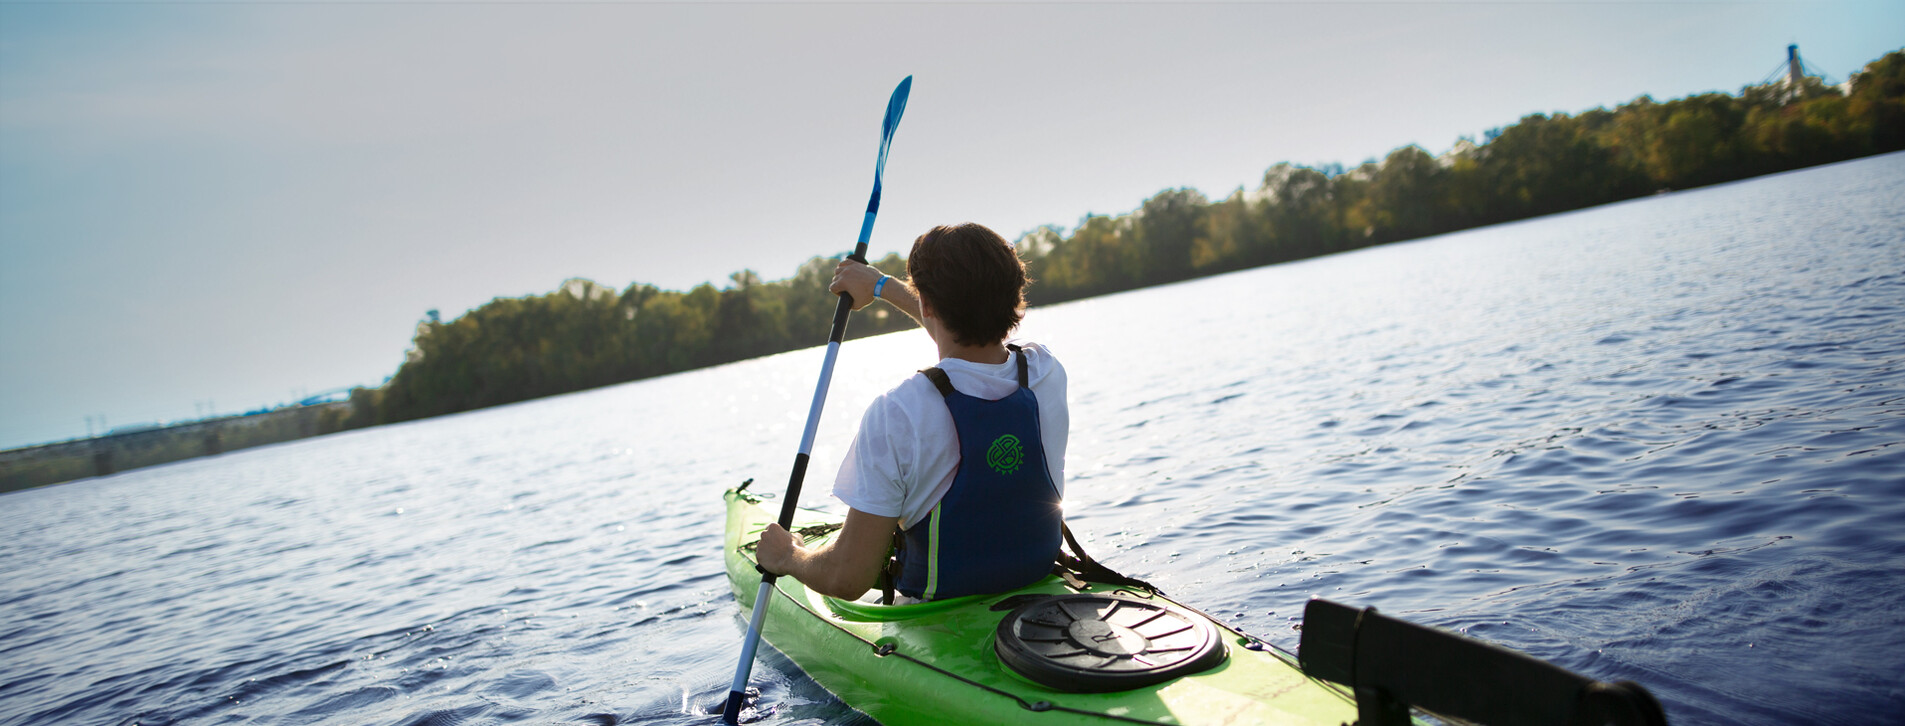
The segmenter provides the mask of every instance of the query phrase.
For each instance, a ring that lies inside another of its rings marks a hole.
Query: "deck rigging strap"
[[[1061,530],[1065,544],[1071,550],[1069,554],[1062,549],[1057,555],[1053,573],[1068,580],[1075,579],[1121,587],[1140,589],[1153,594],[1163,594],[1161,590],[1148,582],[1121,574],[1096,561],[1084,550],[1067,525],[1061,523]]]

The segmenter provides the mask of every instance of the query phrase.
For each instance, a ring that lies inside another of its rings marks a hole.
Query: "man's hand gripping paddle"
[[[833,318],[824,361],[779,516],[780,526],[791,530],[798,499],[816,432],[852,305],[850,293],[842,292]],[[773,584],[779,576],[762,570],[763,577],[755,598],[750,622],[739,661],[723,711],[723,722],[730,725],[737,724],[756,651],[761,637],[769,600],[774,591]],[[873,188],[855,249],[850,259],[865,263],[869,240],[881,199],[881,179],[892,139],[907,102],[912,77],[908,76],[895,88],[886,109]]]

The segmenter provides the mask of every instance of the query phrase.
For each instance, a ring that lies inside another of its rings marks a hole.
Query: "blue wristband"
[[[876,283],[874,287],[873,293],[876,298],[881,298],[883,288],[886,283],[892,277],[889,275],[883,275]]]

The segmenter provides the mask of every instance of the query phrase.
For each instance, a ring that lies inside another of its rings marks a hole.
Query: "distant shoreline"
[[[290,406],[256,413],[215,418],[0,451],[0,493],[23,490],[184,460],[344,431],[353,407],[348,401]]]

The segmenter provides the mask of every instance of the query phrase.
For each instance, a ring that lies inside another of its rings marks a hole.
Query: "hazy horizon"
[[[1736,93],[1780,65],[1789,42],[1833,84],[1905,42],[1905,7],[1894,3],[1588,3],[1103,4],[576,4],[570,3],[0,4],[0,309],[6,310],[0,449],[66,439],[105,429],[253,410],[329,389],[378,384],[398,368],[416,322],[434,308],[447,320],[491,299],[549,292],[573,276],[620,288],[639,281],[678,291],[746,269],[780,280],[807,258],[850,249],[865,205],[886,96],[902,76],[915,75],[912,99],[893,146],[872,254],[900,251],[921,230],[943,221],[978,220],[1007,235],[1133,209],[1157,191],[1188,185],[1216,198],[1257,183],[1274,163],[1355,165],[1413,143],[1435,154],[1532,113],[1571,112],[1712,91]]]

